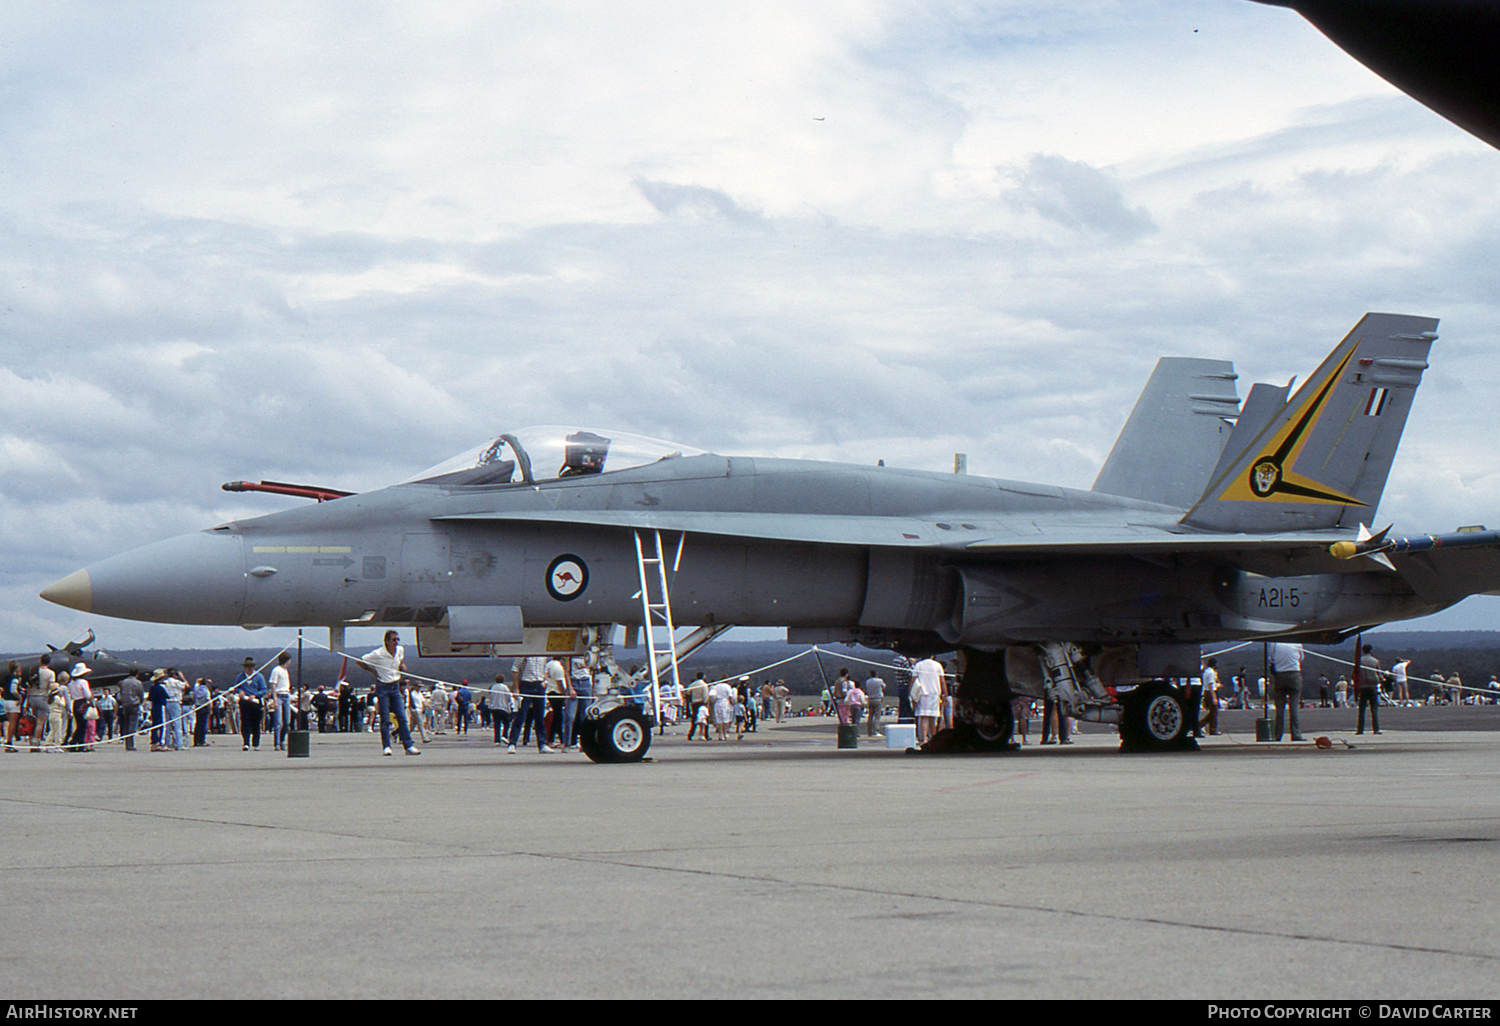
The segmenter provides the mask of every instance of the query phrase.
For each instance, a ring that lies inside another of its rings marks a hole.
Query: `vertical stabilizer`
[[[1292,397],[1263,419],[1264,401],[1277,398],[1274,393],[1251,390],[1256,402],[1247,402],[1245,423],[1234,432],[1207,489],[1181,523],[1213,531],[1258,532],[1353,526],[1373,519],[1436,331],[1437,319],[1369,312]]]
[[[1091,490],[1184,508],[1198,498],[1229,437],[1229,423],[1238,411],[1233,364],[1227,361],[1170,357],[1159,360]]]

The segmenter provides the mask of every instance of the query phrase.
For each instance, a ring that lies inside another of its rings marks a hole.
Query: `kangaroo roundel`
[[[588,572],[586,564],[580,557],[570,554],[564,554],[555,558],[548,567],[546,577],[546,586],[550,596],[559,601],[569,601],[579,596],[586,589],[588,581]]]

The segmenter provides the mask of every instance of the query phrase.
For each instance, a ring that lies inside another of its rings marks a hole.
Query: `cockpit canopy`
[[[564,478],[591,475],[637,467],[673,457],[704,455],[703,451],[652,438],[621,432],[609,432],[544,424],[503,433],[492,440],[434,466],[405,482],[465,486],[531,484]]]

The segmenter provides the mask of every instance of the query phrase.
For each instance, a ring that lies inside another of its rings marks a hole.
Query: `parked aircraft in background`
[[[60,648],[49,644],[50,668],[54,671],[71,670],[80,663],[87,665],[90,671],[87,678],[92,687],[113,686],[129,675],[147,672],[147,668],[138,666],[119,659],[98,648],[91,652],[86,650],[96,639],[91,629],[83,638],[70,641]],[[18,664],[23,680],[35,681],[40,661],[40,655],[0,656],[0,665],[14,660]]]
[[[730,625],[785,626],[792,641],[857,642],[917,654],[956,650],[966,667],[958,698],[960,729],[981,744],[1009,741],[1011,697],[1049,695],[1076,718],[1117,723],[1128,746],[1179,744],[1190,717],[1166,679],[1196,675],[1201,644],[1273,637],[1331,641],[1368,626],[1428,614],[1500,585],[1500,535],[1482,530],[1415,539],[1369,531],[1434,338],[1436,319],[1368,313],[1300,388],[1257,383],[1240,406],[1232,363],[1202,359],[1161,360],[1090,491],[971,476],[801,460],[727,457],[618,432],[549,427],[510,431],[398,485],[203,530],[106,559],[47,587],[44,599],[96,614],[167,623],[329,627],[336,648],[347,625],[416,627],[423,647],[597,650],[615,624],[677,623],[702,626],[701,638]],[[592,749],[602,758],[639,758],[649,741],[650,710],[627,704],[610,710]]]

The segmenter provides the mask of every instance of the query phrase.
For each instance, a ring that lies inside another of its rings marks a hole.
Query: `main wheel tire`
[[[991,722],[977,722],[973,724],[974,733],[982,745],[992,750],[1003,750],[1010,746],[1014,728],[1013,708],[1007,700],[998,707]]]
[[[598,739],[598,728],[599,720],[585,718],[578,732],[579,746],[583,753],[593,761],[598,762],[604,761],[601,757]]]
[[[599,719],[595,725],[593,744],[598,754],[584,749],[592,760],[604,763],[635,762],[642,760],[649,749],[651,741],[651,731],[646,719],[631,707],[625,706],[612,710]]]
[[[1125,749],[1158,751],[1181,747],[1190,729],[1189,717],[1176,690],[1163,684],[1149,684],[1136,689],[1125,703],[1124,716],[1120,726],[1122,745]]]

